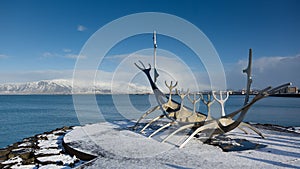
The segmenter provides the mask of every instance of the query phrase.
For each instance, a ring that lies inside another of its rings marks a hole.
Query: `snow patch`
[[[37,169],[39,168],[35,165],[24,165],[16,164],[12,166],[11,165],[11,169]]]
[[[39,140],[38,143],[39,141],[38,146],[42,149],[57,148],[58,148],[58,145],[59,141],[57,140]]]
[[[33,154],[38,155],[45,155],[54,154],[58,154],[62,152],[62,150],[60,149],[46,148],[41,149],[38,150]]]
[[[67,165],[74,164],[77,159],[74,155],[74,157],[70,157],[69,155],[61,154],[57,155],[55,155],[43,157],[38,157],[37,160],[41,162],[52,162],[54,163],[61,162],[64,164],[62,165]]]
[[[18,163],[22,162],[22,159],[21,158],[17,156],[18,157],[15,157],[6,161],[2,162],[2,164],[9,164]]]
[[[49,165],[45,165],[38,168],[41,169],[72,169],[70,167],[66,166],[61,166],[53,164],[47,164]]]

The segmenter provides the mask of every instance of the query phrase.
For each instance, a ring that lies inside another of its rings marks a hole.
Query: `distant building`
[[[240,92],[242,95],[247,94],[247,90],[246,89],[242,89]],[[251,90],[250,88],[249,94],[253,94],[252,88]]]
[[[284,94],[297,94],[298,92],[298,87],[288,87],[284,89],[282,89],[277,93]]]

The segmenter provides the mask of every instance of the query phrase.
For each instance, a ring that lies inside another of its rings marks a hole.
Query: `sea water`
[[[21,140],[24,138],[65,126],[72,126],[103,121],[110,121],[128,119],[132,120],[137,119],[146,111],[150,108],[156,105],[155,99],[153,95],[98,95],[94,96],[86,95],[81,95],[78,100],[74,103],[71,95],[0,95],[0,148]],[[259,123],[275,124],[285,126],[300,126],[300,98],[276,97],[269,97],[257,102],[248,112],[244,121]],[[241,107],[244,101],[244,96],[232,95],[226,103],[225,108],[227,114]],[[199,111],[206,113],[206,109],[205,105],[201,104],[196,107]],[[161,111],[157,111],[148,117],[150,118],[159,115]],[[220,108],[216,107],[212,111],[220,113]],[[93,105],[93,101],[89,99],[94,97],[97,105]],[[187,105],[193,106],[188,101],[185,101]],[[82,118],[89,119],[83,122]]]

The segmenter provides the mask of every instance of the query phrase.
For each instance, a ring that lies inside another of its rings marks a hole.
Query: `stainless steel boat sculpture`
[[[206,101],[200,93],[200,98],[197,99],[194,93],[194,99],[191,99],[189,95],[189,91],[185,92],[176,90],[176,93],[181,97],[181,103],[176,102],[172,98],[172,91],[177,85],[177,81],[173,86],[172,81],[169,86],[165,81],[166,86],[168,87],[170,92],[168,97],[160,90],[153,81],[150,75],[151,65],[146,69],[144,65],[140,60],[140,66],[135,63],[136,66],[145,73],[149,81],[159,106],[152,108],[143,115],[137,122],[134,128],[137,128],[139,122],[149,114],[156,110],[160,109],[163,113],[163,114],[151,120],[142,130],[143,130],[155,121],[165,117],[171,120],[170,122],[153,132],[149,137],[151,137],[160,131],[174,124],[179,124],[180,127],[165,138],[163,142],[167,140],[175,134],[183,130],[188,129],[192,129],[193,131],[191,135],[178,147],[183,148],[196,134],[200,133],[204,133],[207,131],[214,131],[209,134],[209,138],[217,134],[221,134],[226,133],[238,127],[243,131],[246,132],[242,127],[246,127],[252,130],[263,138],[263,135],[257,129],[250,125],[246,123],[242,122],[247,112],[252,105],[259,100],[270,95],[275,93],[284,88],[288,87],[291,84],[289,83],[284,84],[272,89],[272,87],[270,86],[264,89],[257,94],[251,101],[246,103],[243,107],[229,114],[216,119],[212,118],[210,114],[210,107],[214,102],[211,98],[211,96],[209,93]],[[207,107],[208,111],[208,115],[203,113],[195,111],[196,107],[195,104],[201,100]],[[191,109],[183,105],[183,99],[187,96],[194,106],[195,108]],[[224,106],[224,102],[219,102],[220,104]],[[237,116],[236,120],[232,119]],[[248,80],[248,86],[250,86]]]
[[[182,102],[178,103],[172,100],[172,93],[173,89],[177,86],[178,82],[173,85],[173,81],[169,86],[165,80],[165,84],[169,91],[168,101],[162,106],[165,109],[180,109],[180,116],[179,121],[192,122],[197,122],[206,120],[211,119],[210,111],[210,107],[214,102],[215,100],[220,104],[221,108],[221,116],[225,116],[224,106],[229,96],[229,92],[225,92],[227,97],[224,100],[223,97],[221,90],[219,94],[221,99],[218,99],[214,91],[207,94],[207,101],[200,92],[200,96],[196,101],[196,94],[194,94],[194,101],[192,101],[190,97],[188,92],[179,94],[179,92],[176,88],[176,92],[180,97]],[[251,77],[252,50],[250,48],[249,54],[249,58],[248,67],[242,72],[246,72],[248,77],[247,80],[247,93],[245,99],[245,103],[244,105],[248,102],[251,83],[252,82]],[[133,129],[137,129],[140,121],[153,112],[160,109],[160,105],[157,105],[149,110],[139,118],[139,119],[133,127]],[[263,138],[265,137],[257,129],[250,125],[242,122],[238,127],[241,130],[248,134],[248,132],[242,127],[247,127],[255,132]],[[199,98],[201,98],[201,101],[206,105],[207,109],[207,118],[205,114],[196,111],[196,103],[199,102]],[[192,113],[188,111],[192,109],[185,107],[183,107],[183,100],[187,95],[189,100],[193,105],[194,108]],[[155,118],[154,118],[143,127],[139,132],[143,132],[147,128],[154,122],[166,116],[163,114]],[[170,122],[161,128],[150,135],[149,137],[151,137],[163,129],[172,125],[176,123]],[[135,64],[141,70],[145,69],[145,66],[140,62],[143,68]],[[170,114],[172,116],[176,115],[179,116],[179,112]],[[154,50],[157,47],[154,41]],[[213,96],[214,100],[211,99],[211,95]],[[185,120],[181,118],[185,117]],[[155,80],[153,84],[155,85]],[[153,39],[155,39],[155,35]],[[150,75],[149,76],[151,79]]]

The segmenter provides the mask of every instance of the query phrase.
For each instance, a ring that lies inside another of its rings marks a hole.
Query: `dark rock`
[[[17,149],[13,149],[8,156],[8,158],[12,158],[18,156],[20,156],[20,158],[25,159],[27,159],[31,157],[33,152],[33,149],[31,148],[21,148]]]
[[[36,162],[36,158],[34,157],[30,157],[32,158],[29,158],[25,160],[23,160],[22,164],[26,165],[31,164],[35,164]]]
[[[33,135],[33,137],[24,138],[23,141],[24,142],[35,142],[36,140],[36,139]]]
[[[25,152],[19,155],[21,159],[22,158],[23,160],[27,160],[33,157],[34,155],[33,151],[29,151],[31,152]]]
[[[47,135],[52,133],[54,131],[46,131],[48,132],[44,132],[44,134],[48,134]]]
[[[65,132],[63,131],[59,131],[61,132],[57,132],[53,135],[61,136],[65,135]]]
[[[1,149],[0,152],[0,156],[7,156],[10,152],[10,150],[8,149]]]
[[[48,140],[47,136],[39,135],[37,139],[38,140]]]
[[[57,162],[49,161],[40,161],[37,159],[36,161],[40,164],[44,165],[53,164],[57,164]]]
[[[26,160],[30,158],[31,154],[31,152],[27,152],[23,153],[19,155],[21,159],[22,158],[24,160]]]
[[[8,156],[9,160],[10,159],[17,156],[16,154],[10,153]]]
[[[18,147],[20,143],[21,142],[18,142],[14,143],[10,146],[15,149],[15,148],[19,148]]]
[[[0,156],[0,163],[8,159],[7,155],[3,155],[5,156]]]
[[[61,129],[64,131],[66,131],[71,129],[73,128],[69,126],[65,126]]]
[[[57,161],[56,164],[59,165],[63,165],[63,162],[61,161]]]

